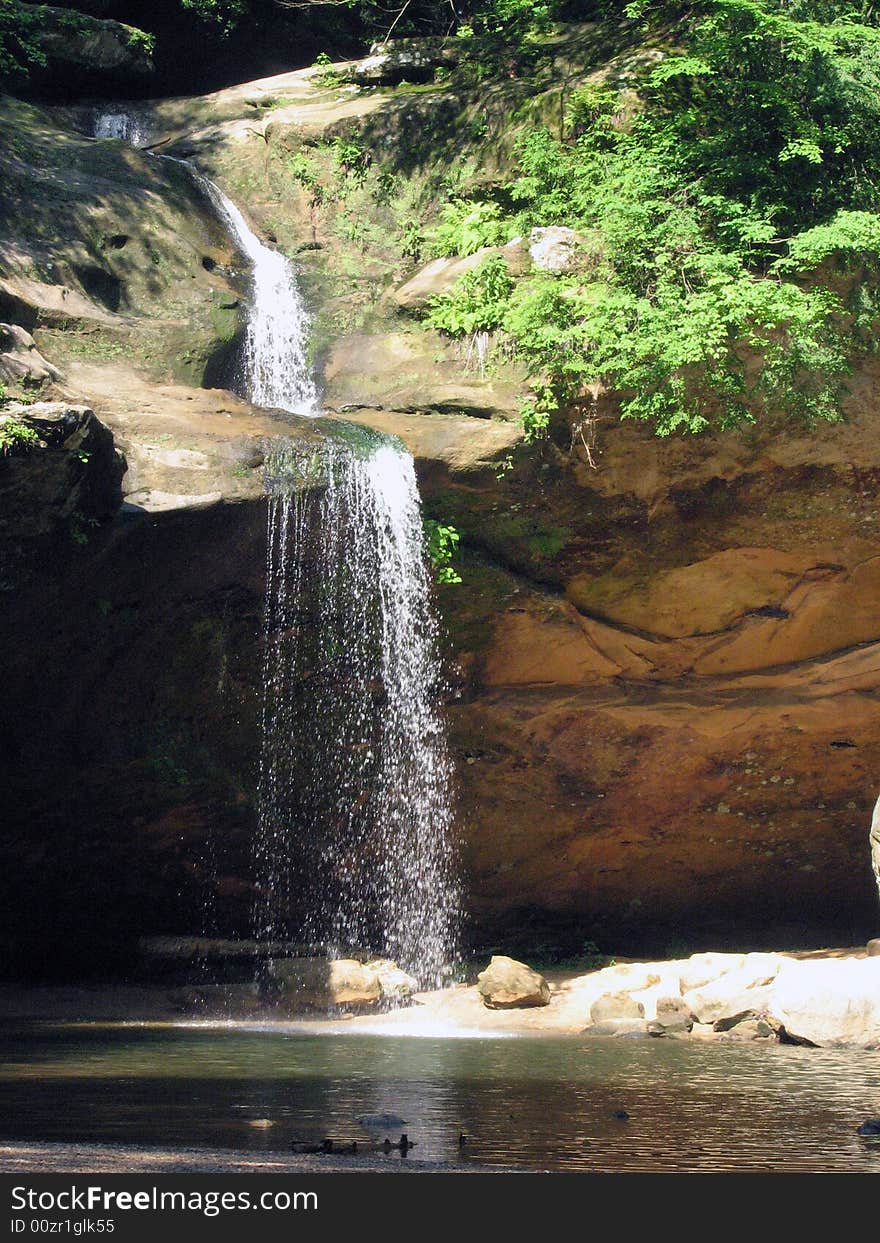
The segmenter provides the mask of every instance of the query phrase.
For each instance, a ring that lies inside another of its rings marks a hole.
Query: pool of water
[[[865,1118],[880,1116],[880,1053],[776,1046],[571,1038],[451,1039],[311,1033],[299,1027],[84,1025],[17,1024],[0,1029],[0,1139],[244,1150],[287,1150],[293,1141],[366,1139],[355,1120],[359,1114],[389,1111],[406,1118],[413,1158],[457,1166],[594,1171],[880,1171],[880,1146],[857,1137],[857,1127]],[[457,1139],[462,1130],[469,1137],[463,1151]]]

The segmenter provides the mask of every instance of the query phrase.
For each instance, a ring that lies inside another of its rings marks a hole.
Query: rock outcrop
[[[10,403],[0,406],[0,582],[8,593],[40,579],[50,567],[60,573],[92,535],[116,513],[121,502],[121,481],[125,464],[115,447],[111,432],[88,407],[62,402]]]
[[[52,96],[98,94],[132,86],[149,78],[153,71],[150,37],[142,30],[116,21],[93,16],[73,9],[39,5],[37,21],[28,25],[28,37],[45,59],[46,65],[31,71],[34,87],[50,92]],[[16,0],[13,5],[28,17],[34,5],[20,5]]]
[[[454,65],[457,60],[454,44],[441,40],[419,39],[396,39],[389,43],[378,43],[371,46],[369,56],[356,63],[347,75],[352,81],[361,86],[370,87],[385,85],[396,85],[404,81],[416,84],[431,81],[438,67]]]

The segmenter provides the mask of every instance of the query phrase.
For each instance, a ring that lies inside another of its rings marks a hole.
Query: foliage
[[[338,86],[344,79],[344,75],[332,68],[333,60],[326,52],[321,52],[315,59],[312,67],[319,71],[313,75],[312,80],[318,87],[327,88]]]
[[[39,447],[41,443],[38,433],[31,427],[12,418],[7,418],[0,423],[0,457],[11,456],[15,454],[25,454]]]
[[[547,386],[541,386],[535,394],[520,406],[520,415],[525,433],[525,443],[532,443],[545,437],[548,432],[551,418],[559,409],[559,402],[552,388]]]
[[[436,257],[458,255],[467,256],[486,246],[497,245],[509,239],[508,226],[501,218],[501,210],[498,204],[493,202],[470,201],[462,198],[453,198],[441,207],[439,222],[429,231],[430,252]]]
[[[148,56],[152,54],[155,48],[156,36],[152,33],[146,32],[137,28],[131,28],[128,38],[128,46],[135,49],[141,48]]]
[[[457,553],[460,540],[460,535],[454,526],[442,524],[432,519],[424,519],[425,550],[428,558],[434,568],[436,581],[441,584],[457,584],[463,581],[451,563]]]
[[[490,257],[463,275],[449,292],[432,298],[428,318],[429,324],[453,336],[472,335],[479,332],[489,332],[500,326],[514,284],[505,261],[499,254]]]
[[[30,66],[45,66],[46,58],[34,38],[39,32],[41,19],[38,8],[19,4],[17,0],[0,0],[0,86],[12,84],[26,77]]]
[[[489,291],[472,272],[430,309],[429,322],[454,335],[484,327],[498,331],[530,366],[537,394],[522,410],[530,437],[542,433],[555,406],[576,399],[593,380],[620,392],[622,415],[650,421],[660,435],[753,420],[760,412],[784,412],[812,419],[838,419],[840,390],[854,349],[873,338],[879,307],[870,274],[880,256],[880,33],[871,10],[813,0],[705,0],[688,7],[642,0],[627,11],[664,31],[674,28],[685,46],[643,69],[635,108],[606,84],[590,84],[570,94],[564,134],[532,129],[519,142],[517,177],[507,188],[505,213],[493,203],[487,217],[500,238],[559,223],[576,228],[583,240],[577,271],[561,275],[542,273]],[[448,248],[463,217],[460,197],[448,204]]]
[[[353,140],[337,137],[332,140],[331,146],[337,167],[342,175],[343,179],[358,187],[364,185],[372,159],[371,155],[359,144]]]
[[[192,12],[204,22],[214,28],[224,37],[228,37],[241,22],[246,15],[249,7],[246,0],[180,0],[181,7]]]

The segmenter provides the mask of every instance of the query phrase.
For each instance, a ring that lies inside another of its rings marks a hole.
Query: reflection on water
[[[292,1140],[365,1139],[354,1120],[360,1114],[391,1111],[404,1117],[419,1160],[547,1170],[643,1171],[788,1170],[880,1172],[880,1146],[861,1141],[855,1130],[866,1117],[880,1115],[880,1053],[786,1047],[570,1038],[451,1040],[343,1034],[314,1035],[276,1025],[264,1029],[23,1025],[0,1032],[0,1139],[125,1143],[151,1146],[286,1150]],[[457,1141],[462,1129],[469,1138],[462,1154]]]

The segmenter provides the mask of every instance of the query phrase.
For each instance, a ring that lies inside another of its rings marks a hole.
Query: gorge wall
[[[489,179],[503,163],[512,115],[553,116],[560,91],[527,96],[515,80],[468,93],[452,83],[366,85],[305,70],[205,96],[135,105],[154,150],[190,158],[247,208],[257,228],[294,258],[316,320],[315,355],[328,411],[400,436],[414,453],[427,513],[461,532],[460,584],[437,588],[448,638],[449,716],[460,791],[459,818],[472,942],[518,952],[575,953],[589,940],[615,952],[860,941],[876,932],[879,910],[866,841],[880,767],[880,560],[877,553],[880,367],[865,365],[851,381],[844,424],[809,430],[787,423],[664,442],[617,418],[614,396],[596,391],[591,449],[563,418],[543,443],[526,446],[516,412],[525,376],[502,356],[487,366],[421,323],[417,311],[451,274],[402,252],[399,236],[457,162],[475,161]],[[0,930],[8,974],[26,970],[64,976],[128,965],[140,934],[246,930],[252,896],[248,846],[254,827],[265,518],[260,472],[265,439],[310,437],[307,425],[255,410],[226,391],[240,338],[244,273],[205,200],[178,166],[88,135],[91,107],[50,109],[4,100],[4,120],[15,141],[2,155],[0,318],[33,335],[5,352],[9,394],[92,409],[124,456],[123,505],[84,510],[71,488],[101,466],[107,487],[120,487],[112,459],[67,438],[33,456],[0,458],[4,521],[2,768],[4,799]],[[615,59],[581,30],[558,50],[567,83]],[[368,154],[363,179],[346,172],[340,141]],[[311,176],[338,188],[318,201],[302,162]]]

